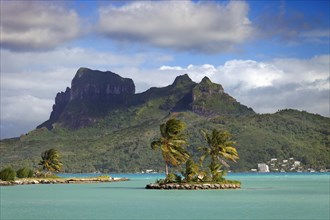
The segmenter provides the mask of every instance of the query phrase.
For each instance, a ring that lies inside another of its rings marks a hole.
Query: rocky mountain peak
[[[70,99],[73,100],[77,99],[81,100],[88,99],[109,99],[110,95],[129,94],[135,94],[135,87],[134,83],[132,79],[124,78],[112,72],[108,71],[104,72],[96,70],[92,70],[87,68],[80,68],[77,72],[71,84],[71,95]]]
[[[212,82],[206,75],[205,77],[203,77],[202,81],[201,79],[201,84],[212,84]]]
[[[220,93],[220,94],[224,93],[224,89],[223,89],[222,85],[214,83],[206,76],[205,76],[200,83],[196,86],[196,90],[198,90],[202,93],[207,93],[211,94],[216,93]]]
[[[177,76],[174,81],[172,85],[175,86],[177,86],[189,84],[193,82],[191,79],[188,75],[189,74],[185,74],[183,75]]]

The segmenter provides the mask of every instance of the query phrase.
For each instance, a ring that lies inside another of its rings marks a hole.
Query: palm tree
[[[199,162],[203,163],[204,159],[209,156],[211,160],[211,162],[209,166],[213,180],[217,181],[224,175],[219,171],[223,164],[224,166],[229,167],[229,166],[226,160],[229,160],[235,162],[239,157],[236,149],[234,146],[235,142],[231,141],[232,135],[228,131],[224,131],[215,129],[209,134],[204,131],[202,133],[208,145],[207,147],[200,148],[202,155]]]
[[[52,172],[59,172],[61,169],[63,165],[60,160],[61,156],[59,152],[55,149],[49,149],[51,150],[44,151],[41,155],[42,160],[39,163],[39,165],[41,165],[43,170],[46,170]]]
[[[186,151],[185,147],[187,143],[185,138],[182,133],[186,126],[184,122],[177,120],[173,118],[173,119],[168,120],[165,124],[161,124],[160,126],[161,138],[152,142],[151,145],[152,149],[159,149],[162,151],[162,155],[165,162],[165,171],[166,177],[168,174],[168,166],[170,165],[177,166],[184,163],[188,160],[190,156],[188,152]]]
[[[188,182],[195,181],[197,179],[200,172],[198,164],[194,163],[193,159],[190,158],[186,163],[186,168],[184,172],[183,171],[183,176],[184,176],[186,181]]]

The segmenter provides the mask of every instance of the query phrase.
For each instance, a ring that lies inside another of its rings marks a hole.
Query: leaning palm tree
[[[201,165],[206,157],[210,157],[211,161],[209,168],[211,172],[212,179],[216,181],[220,179],[224,175],[220,171],[222,165],[229,167],[228,163],[225,161],[227,160],[235,162],[239,157],[236,149],[234,146],[235,142],[231,140],[232,135],[227,131],[224,131],[215,129],[209,134],[204,131],[202,133],[206,141],[208,146],[200,148],[202,155],[200,159]]]
[[[169,120],[165,123],[160,125],[161,138],[152,142],[151,145],[152,149],[159,149],[162,151],[162,155],[165,162],[165,171],[166,177],[168,174],[168,165],[178,166],[184,163],[188,160],[190,156],[186,150],[185,147],[187,144],[185,137],[182,133],[186,127],[185,123],[179,120],[173,118]]]
[[[42,166],[42,169],[51,172],[59,172],[61,169],[63,164],[62,164],[60,160],[61,156],[59,152],[55,149],[49,149],[51,150],[44,151],[41,155],[42,160],[38,164]]]

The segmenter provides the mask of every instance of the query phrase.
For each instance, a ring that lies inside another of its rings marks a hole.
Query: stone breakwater
[[[35,184],[74,184],[93,183],[101,183],[112,182],[127,181],[130,179],[124,178],[107,178],[109,179],[101,178],[103,179],[97,178],[63,178],[59,178],[57,179],[21,179],[13,181],[1,181],[0,179],[0,186],[22,185]]]
[[[176,183],[170,184],[160,184],[153,183],[146,185],[145,189],[155,189],[174,190],[198,190],[217,189],[237,189],[241,188],[241,185],[236,183],[237,184],[229,183],[230,184],[213,183],[193,184],[174,184]]]

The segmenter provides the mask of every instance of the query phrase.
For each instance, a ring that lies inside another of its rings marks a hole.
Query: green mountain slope
[[[222,86],[212,83],[209,79],[205,78],[198,84],[192,81],[187,74],[176,78],[173,84],[162,88],[152,88],[143,93],[136,94],[132,92],[115,94],[105,97],[102,94],[99,100],[93,96],[94,105],[90,106],[84,104],[85,109],[82,114],[79,109],[72,111],[70,106],[74,100],[70,99],[57,100],[50,119],[34,130],[18,138],[1,140],[0,151],[1,157],[0,168],[10,165],[16,168],[23,166],[37,166],[42,152],[51,148],[56,148],[62,153],[65,172],[139,172],[146,169],[163,170],[163,162],[160,153],[151,150],[150,143],[154,138],[159,136],[159,125],[172,117],[177,117],[188,124],[187,133],[189,141],[189,151],[196,153],[198,147],[204,144],[200,129],[209,130],[215,128],[228,129],[234,136],[240,157],[239,163],[230,165],[232,170],[239,171],[246,171],[257,167],[257,163],[265,162],[273,158],[281,160],[293,157],[295,160],[299,160],[305,168],[324,169],[329,167],[330,149],[329,145],[330,119],[322,116],[294,110],[285,110],[272,114],[255,114],[253,110],[239,103],[233,98],[224,92]],[[63,104],[55,117],[51,120],[57,105]],[[104,108],[97,105],[102,98],[103,104]],[[87,123],[81,123],[78,119],[85,120],[90,119]],[[86,103],[89,99],[83,98],[81,102]],[[122,90],[126,91],[127,86],[123,84]],[[112,105],[112,100],[118,101],[116,105]],[[93,88],[91,93],[96,94]],[[71,118],[65,116],[71,114]]]

